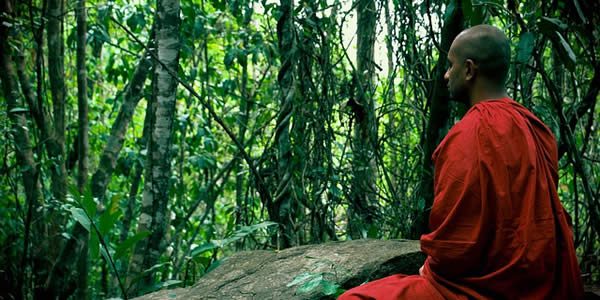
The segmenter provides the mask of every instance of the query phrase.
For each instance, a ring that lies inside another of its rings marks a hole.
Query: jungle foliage
[[[574,235],[584,279],[589,282],[600,282],[600,103],[600,2],[576,0],[415,0],[279,0],[163,0],[151,1],[99,0],[2,0],[0,15],[0,135],[0,298],[17,299],[130,297],[165,287],[190,285],[234,251],[254,249],[281,249],[298,245],[357,238],[417,238],[427,230],[428,211],[432,204],[432,153],[449,128],[464,114],[467,108],[449,101],[443,75],[447,67],[446,53],[454,37],[463,29],[483,22],[503,28],[512,42],[511,69],[507,86],[510,95],[538,115],[555,133],[559,146],[559,194],[574,223]]]

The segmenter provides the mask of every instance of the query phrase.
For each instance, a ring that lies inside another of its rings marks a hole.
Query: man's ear
[[[466,71],[465,78],[467,80],[471,80],[474,78],[478,68],[474,61],[471,59],[466,59],[465,62],[465,73]]]

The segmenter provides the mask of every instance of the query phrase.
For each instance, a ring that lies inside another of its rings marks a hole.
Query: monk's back
[[[472,107],[465,117],[451,130],[436,152],[436,200],[431,213],[432,233],[422,237],[423,250],[430,256],[427,277],[440,289],[446,298],[454,298],[461,294],[480,299],[544,299],[577,293],[569,290],[578,290],[581,284],[577,276],[565,277],[563,273],[576,274],[577,268],[572,241],[564,213],[556,192],[557,176],[557,154],[556,143],[550,130],[525,108],[510,99],[501,99],[481,102]],[[446,263],[465,260],[451,257],[453,250],[441,253],[448,243],[454,243],[459,250],[456,254],[470,257],[474,261],[458,264]],[[444,176],[447,164],[457,160],[473,162],[459,165],[452,164],[452,176]],[[459,198],[454,195],[464,190],[469,191]],[[470,157],[452,158],[456,155],[465,155]],[[436,206],[446,208],[439,211]]]
[[[347,299],[580,299],[583,295],[583,289],[572,237],[566,214],[557,196],[557,148],[555,139],[549,129],[530,112],[507,96],[506,83],[509,73],[511,58],[510,41],[504,32],[495,26],[480,24],[464,30],[454,38],[447,53],[448,68],[444,75],[447,84],[449,98],[470,105],[470,110],[448,133],[433,154],[434,170],[434,197],[429,216],[430,232],[421,236],[421,250],[428,255],[419,276],[396,275],[387,277],[350,290],[340,298]]]

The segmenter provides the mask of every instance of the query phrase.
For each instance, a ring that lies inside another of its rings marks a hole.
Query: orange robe
[[[583,297],[583,289],[567,213],[563,209],[557,194],[557,146],[551,131],[534,115],[515,101],[507,98],[476,103],[449,132],[433,154],[435,168],[434,187],[435,198],[430,215],[430,233],[421,236],[421,250],[428,255],[423,268],[423,275],[394,275],[359,286],[344,293],[339,299],[578,299]]]

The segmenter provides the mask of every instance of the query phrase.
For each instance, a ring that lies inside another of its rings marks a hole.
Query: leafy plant
[[[304,272],[294,277],[294,279],[289,283],[285,286],[290,287],[297,286],[296,293],[301,294],[306,294],[318,291],[320,290],[325,296],[338,296],[342,294],[345,290],[340,287],[340,285],[335,282],[326,279],[324,275],[329,275],[332,273],[320,272]]]
[[[234,232],[229,236],[222,240],[213,240],[209,242],[199,246],[192,249],[191,256],[194,257],[206,252],[220,249],[226,246],[241,240],[254,233],[262,229],[266,229],[273,226],[277,225],[277,223],[267,221],[262,223],[246,226],[242,226]]]

